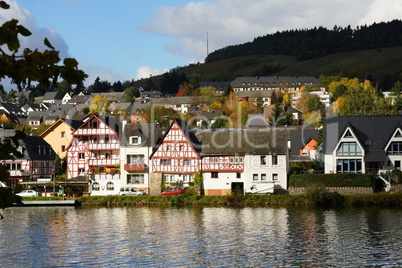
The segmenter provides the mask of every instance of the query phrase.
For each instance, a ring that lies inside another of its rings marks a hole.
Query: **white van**
[[[268,182],[260,182],[253,184],[250,188],[246,190],[246,195],[254,194],[257,195],[267,195],[274,194],[274,182],[270,182],[266,181]]]
[[[120,187],[119,195],[126,196],[131,196],[146,195],[146,193],[142,191],[139,191],[137,188],[133,187],[122,187],[121,189]]]

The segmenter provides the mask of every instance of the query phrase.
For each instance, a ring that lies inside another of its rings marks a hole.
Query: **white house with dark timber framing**
[[[201,153],[202,163],[203,185],[205,195],[224,195],[239,191],[243,193],[255,183],[273,182],[275,186],[274,192],[283,193],[287,188],[288,163],[287,142],[287,136],[286,129],[266,128],[261,129],[234,129],[227,131],[222,130],[218,131],[206,131],[199,134],[202,141]]]
[[[402,155],[402,115],[385,115],[383,116],[355,116],[333,117],[327,118],[324,123],[324,145],[323,147],[325,167],[325,173],[344,173],[348,172],[361,173],[371,173],[376,174],[381,170],[386,170],[401,169]]]

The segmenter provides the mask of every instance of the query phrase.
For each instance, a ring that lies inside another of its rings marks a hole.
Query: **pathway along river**
[[[301,207],[257,208],[186,207],[182,208],[168,207],[63,208],[45,207],[31,207],[29,208],[8,208],[3,211],[4,219],[0,221],[0,267],[7,267],[169,267],[321,267],[402,266],[402,210],[381,208],[362,208],[322,209]]]

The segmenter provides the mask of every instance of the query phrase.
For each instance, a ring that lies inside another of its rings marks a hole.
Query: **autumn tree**
[[[139,90],[136,88],[132,86],[127,88],[124,91],[124,102],[134,102],[136,97],[139,97]]]
[[[154,105],[148,107],[144,109],[143,113],[147,115],[147,119],[148,123],[158,123],[162,127],[167,127],[169,126],[171,121],[175,119],[179,119],[180,117],[179,113],[173,109],[171,108],[167,108],[163,106],[154,106]]]
[[[110,113],[110,104],[108,99],[106,98],[108,97],[102,97],[99,95],[95,95],[93,99],[90,104],[89,111],[89,113],[94,114],[106,114]]]

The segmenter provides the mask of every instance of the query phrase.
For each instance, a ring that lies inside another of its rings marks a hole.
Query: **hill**
[[[184,73],[189,79],[195,76],[201,81],[231,81],[240,76],[270,76],[274,75],[281,76],[312,76],[319,77],[321,74],[330,76],[342,74],[343,76],[364,78],[369,76],[384,90],[388,90],[397,80],[401,79],[402,69],[402,46],[379,49],[357,50],[331,54],[321,57],[303,61],[297,61],[294,56],[282,55],[259,55],[235,57],[202,64],[195,64],[184,67],[179,67],[174,70],[180,73]],[[155,76],[151,78],[155,89],[160,90],[160,81],[163,76]],[[149,84],[149,79],[144,79],[135,82],[136,86],[146,87],[147,83]]]

